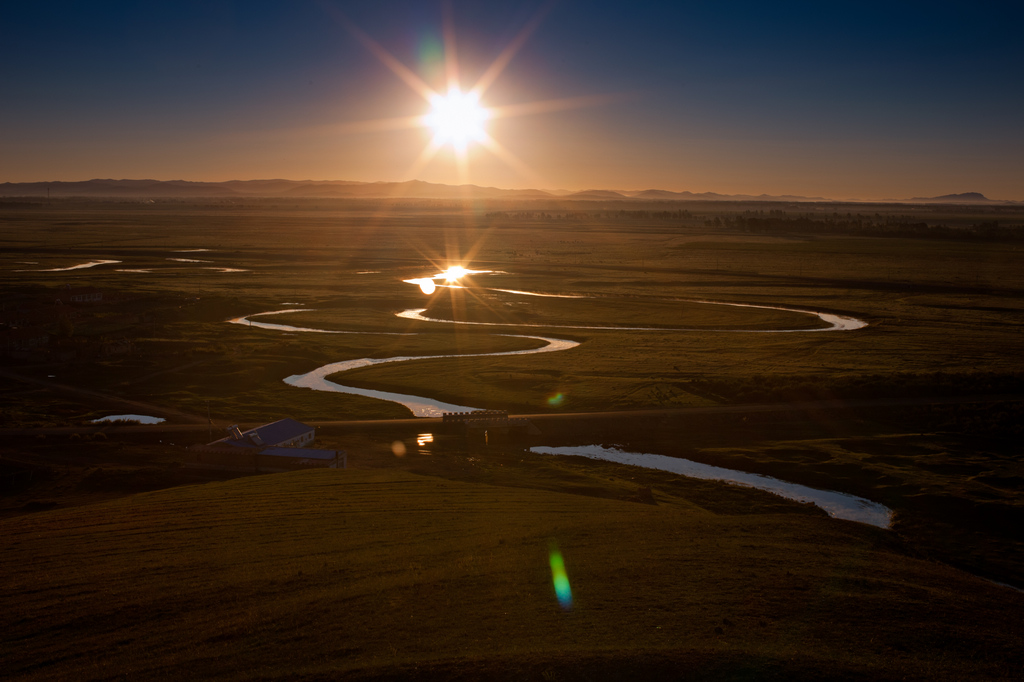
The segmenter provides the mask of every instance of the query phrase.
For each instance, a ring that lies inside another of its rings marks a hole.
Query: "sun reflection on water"
[[[428,277],[414,278],[403,280],[403,282],[417,285],[425,295],[433,294],[438,286],[435,282],[442,281],[447,284],[441,286],[448,286],[452,288],[463,288],[455,283],[467,275],[480,274],[489,274],[495,272],[490,270],[470,270],[461,265],[452,265],[444,271]]]

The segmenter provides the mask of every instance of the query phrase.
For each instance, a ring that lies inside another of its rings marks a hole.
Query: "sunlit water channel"
[[[866,322],[852,317],[807,310],[775,306],[695,300],[689,302],[693,303],[785,311],[815,316],[830,326],[825,327],[761,330],[753,329],[723,329],[608,326],[540,324],[519,323],[512,325],[506,323],[457,321],[428,317],[423,314],[426,309],[410,309],[397,314],[398,317],[415,320],[453,324],[482,326],[519,327],[535,327],[555,329],[671,332],[761,333],[771,334],[784,333],[803,333],[858,330],[867,326]],[[538,296],[564,298],[588,298],[590,297],[532,293],[510,290],[496,289],[495,291],[531,296]]]
[[[533,452],[561,456],[575,455],[661,470],[701,479],[722,481],[767,491],[795,501],[814,503],[833,517],[886,528],[891,525],[893,512],[884,505],[845,493],[819,490],[757,474],[726,469],[682,459],[643,453],[630,453],[594,445],[566,448],[534,447]],[[450,404],[423,397],[354,388],[329,381],[326,377],[339,372],[375,364],[436,358],[518,355],[570,349],[580,344],[574,341],[534,336],[505,335],[546,342],[544,346],[518,351],[465,355],[407,356],[377,359],[365,358],[328,364],[305,374],[287,377],[284,381],[293,386],[372,397],[405,405],[418,417],[438,416],[445,411],[467,411],[475,408]],[[707,301],[690,301],[715,305],[776,309],[816,316],[830,326],[812,329],[760,330],[715,330],[742,333],[804,333],[857,330],[867,326],[866,322],[852,317],[786,307]],[[412,333],[329,330],[253,321],[254,317],[313,311],[308,308],[293,308],[284,310],[270,311],[232,319],[231,323],[287,333],[375,334],[380,335],[417,335]],[[490,326],[509,326],[492,323],[469,323],[423,317],[424,309],[410,309],[397,314],[401,318],[450,324],[484,324]],[[520,295],[573,298],[577,296],[508,290],[496,290]],[[421,434],[417,441],[420,448],[433,439],[431,434]],[[646,331],[710,331],[656,328],[631,328]],[[556,325],[542,325],[550,329],[565,328],[610,329],[606,327],[567,327]],[[1019,591],[1019,588],[989,580],[995,584]]]
[[[479,408],[451,404],[429,398],[346,386],[329,381],[326,377],[335,374],[357,368],[386,363],[419,360],[459,357],[481,357],[522,355],[567,350],[580,344],[574,341],[537,336],[499,335],[518,339],[542,341],[546,344],[536,348],[490,353],[422,356],[402,356],[387,358],[364,358],[327,364],[305,374],[289,376],[283,380],[289,385],[316,390],[347,393],[396,402],[405,406],[417,417],[439,417],[445,412],[458,412],[471,411]]]
[[[653,454],[628,452],[596,445],[571,447],[532,447],[531,451],[540,454],[564,456],[578,456],[665,471],[693,478],[721,481],[774,493],[788,499],[806,503],[812,503],[826,511],[831,517],[849,520],[888,529],[892,520],[892,511],[883,505],[857,496],[832,491],[820,490],[758,474],[739,471],[700,463],[685,459]]]
[[[18,270],[15,272],[64,272],[91,268],[104,265],[121,263],[123,261],[117,260],[97,260],[66,267],[51,268],[34,270]]]
[[[815,503],[831,516],[886,528],[891,524],[892,511],[882,505],[848,494],[819,490],[757,474],[731,470],[667,456],[628,452],[596,446],[565,448],[533,448],[534,452],[553,455],[575,455],[662,470],[697,478],[723,481],[768,491],[796,501]],[[364,396],[403,404],[417,417],[439,417],[445,412],[471,411],[478,408],[448,403],[425,397],[347,386],[331,381],[327,377],[358,368],[388,363],[459,357],[488,357],[520,355],[568,350],[580,345],[575,341],[541,336],[501,334],[506,337],[543,342],[540,346],[523,350],[485,353],[350,359],[324,365],[304,374],[289,376],[283,380],[287,384],[296,387]],[[745,333],[784,333],[855,330],[867,326],[865,322],[851,317],[785,307],[706,301],[694,301],[702,304],[784,310],[816,316],[830,326],[814,329],[751,330],[715,330]],[[375,332],[321,329],[260,321],[252,318],[314,311],[308,308],[289,308],[231,319],[231,323],[286,333],[413,335],[418,333]],[[549,325],[514,325],[521,327],[543,327],[551,329],[576,329],[678,332],[710,330],[668,329],[662,328]],[[396,314],[401,318],[427,322],[489,326],[510,326],[497,323],[464,322],[424,317],[425,309],[409,309]],[[502,290],[508,293],[559,297],[563,295]]]
[[[134,414],[121,414],[117,415],[110,415],[92,420],[91,423],[122,422],[129,422],[143,424],[158,424],[164,422],[165,419],[151,416]]]
[[[579,346],[577,342],[549,337],[503,334],[508,337],[545,341],[545,346],[516,351],[470,354],[450,354],[426,356],[400,356],[389,358],[362,358],[330,363],[304,374],[289,376],[283,380],[292,386],[321,391],[345,393],[395,402],[408,408],[416,417],[436,417],[447,411],[471,411],[479,408],[453,404],[419,396],[351,387],[328,380],[328,376],[361,367],[384,363],[457,357],[487,357],[507,355],[519,355],[566,350]],[[426,322],[465,325],[505,327],[666,332],[680,332],[709,331],[743,333],[789,333],[856,330],[865,327],[867,323],[852,317],[788,307],[697,300],[689,302],[702,304],[780,310],[815,316],[830,326],[820,328],[767,330],[727,329],[713,330],[702,329],[563,325],[522,324],[512,325],[497,323],[456,321],[424,316],[426,309],[409,309],[395,314],[400,318]],[[306,333],[415,336],[419,333],[377,332],[321,329],[260,321],[253,318],[314,311],[309,308],[290,308],[281,310],[268,311],[229,320],[230,323],[288,333]],[[566,298],[590,298],[585,296],[495,289],[493,290],[520,295]]]

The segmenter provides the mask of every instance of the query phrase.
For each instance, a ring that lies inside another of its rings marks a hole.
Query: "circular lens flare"
[[[417,285],[423,294],[429,295],[434,293],[436,289],[436,285],[433,278],[414,278],[412,279],[402,280],[406,283]]]

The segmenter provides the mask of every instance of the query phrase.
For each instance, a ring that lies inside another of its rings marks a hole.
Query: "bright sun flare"
[[[460,265],[455,265],[450,267],[446,270],[430,277],[417,278],[402,280],[407,283],[418,285],[421,291],[427,295],[433,294],[438,286],[434,281],[441,280],[449,284],[456,282],[463,277],[470,274],[490,273],[492,271],[484,270],[469,270]],[[455,288],[462,288],[459,284]]]
[[[459,265],[448,267],[448,269],[443,274],[445,281],[450,282],[456,281],[470,272],[463,267]]]
[[[526,178],[539,184],[545,182],[485,130],[484,124],[487,120],[550,112],[607,102],[608,97],[575,97],[525,103],[485,107],[479,102],[540,23],[552,3],[547,3],[519,32],[484,71],[472,87],[464,92],[460,84],[459,63],[456,57],[454,28],[450,12],[445,16],[444,37],[444,66],[448,93],[442,94],[429,85],[417,72],[404,64],[339,12],[331,10],[335,17],[392,72],[429,103],[430,111],[424,115],[407,116],[358,122],[346,124],[345,129],[352,132],[425,127],[433,131],[433,137],[404,175],[414,177],[435,158],[442,147],[452,145],[460,184],[469,184],[469,144],[474,141]]]
[[[461,150],[471,141],[482,141],[485,137],[483,122],[489,118],[490,112],[479,104],[479,95],[472,91],[464,93],[454,86],[446,96],[432,95],[430,99],[432,109],[424,118],[424,124],[435,132],[435,145],[449,143]]]

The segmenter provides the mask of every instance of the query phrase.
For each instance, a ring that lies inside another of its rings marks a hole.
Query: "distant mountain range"
[[[89,181],[65,182],[0,183],[0,197],[108,197],[145,199],[166,198],[254,198],[258,197],[301,198],[420,199],[508,199],[512,200],[641,201],[664,202],[687,201],[757,201],[818,202],[835,200],[819,197],[755,195],[679,192],[655,189],[635,191],[591,189],[577,192],[504,189],[471,185],[446,185],[415,180],[406,182],[298,181],[280,179],[214,182],[94,179]],[[1024,202],[992,200],[976,192],[885,201],[896,203],[997,204],[1020,204]]]

